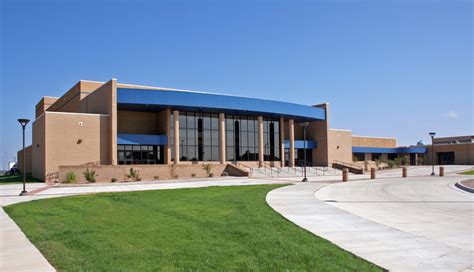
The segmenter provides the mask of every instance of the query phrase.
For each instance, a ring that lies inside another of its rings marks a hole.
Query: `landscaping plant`
[[[68,172],[66,175],[66,183],[75,183],[77,179],[76,176],[77,175],[73,172]]]
[[[408,158],[406,156],[402,156],[400,159],[401,165],[405,166],[408,165]]]
[[[86,181],[91,182],[93,182],[91,183],[96,182],[96,177],[99,175],[97,175],[95,170],[90,170],[88,167],[84,173],[83,171],[84,179],[85,177]]]
[[[130,178],[134,181],[140,181],[141,179],[139,175],[139,171],[137,170],[132,169],[134,168],[130,168],[128,178]]]
[[[208,163],[207,164],[203,164],[202,169],[206,171],[207,175],[210,177],[214,176],[213,175],[211,172],[212,168],[212,164]]]

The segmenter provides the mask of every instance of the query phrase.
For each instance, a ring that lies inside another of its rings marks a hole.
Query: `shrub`
[[[128,178],[130,178],[134,181],[140,181],[141,179],[139,175],[139,171],[137,170],[132,169],[134,168],[130,168]]]
[[[388,160],[387,163],[389,168],[394,168],[395,164],[394,160]]]
[[[76,174],[73,172],[68,172],[66,175],[66,183],[75,183],[77,180]]]
[[[85,177],[86,181],[91,182],[96,182],[96,177],[99,175],[97,175],[95,170],[90,170],[88,167],[84,173],[83,171],[84,179]]]
[[[173,178],[177,178],[176,172],[175,170],[175,166],[173,163],[169,168],[170,173],[170,177]]]
[[[408,158],[405,156],[404,156],[400,158],[401,165],[404,165],[402,166],[408,165]]]
[[[116,177],[112,177],[111,180],[112,184],[113,183],[117,182],[117,178]]]
[[[394,160],[394,163],[396,167],[400,167],[401,163],[401,158],[400,157],[396,157]]]
[[[364,160],[364,165],[365,171],[368,171],[368,160]]]
[[[192,177],[196,177],[196,174],[195,173],[191,173],[191,175]]]
[[[210,177],[214,176],[213,175],[211,172],[212,168],[212,164],[208,163],[207,164],[203,164],[202,169],[206,171],[207,175]]]

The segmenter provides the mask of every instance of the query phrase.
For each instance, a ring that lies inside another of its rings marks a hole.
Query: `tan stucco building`
[[[148,174],[143,178],[172,178],[178,176],[199,176],[204,174],[197,165],[203,162],[212,163],[218,174],[235,172],[246,167],[294,166],[302,165],[305,151],[307,164],[317,166],[329,166],[338,161],[351,163],[355,160],[386,160],[398,154],[410,155],[413,163],[417,162],[416,156],[425,153],[427,147],[398,147],[396,138],[383,138],[355,136],[348,130],[330,129],[330,112],[328,103],[311,106],[268,100],[164,88],[124,84],[113,79],[107,82],[100,82],[81,80],[61,97],[43,97],[36,106],[36,118],[32,125],[32,145],[27,148],[27,171],[37,178],[44,180],[73,169],[79,171],[85,167],[102,167],[99,174],[104,180],[112,177],[123,178],[132,164]],[[305,138],[304,123],[308,123]]]

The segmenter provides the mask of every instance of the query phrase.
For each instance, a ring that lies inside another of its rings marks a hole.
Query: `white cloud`
[[[455,111],[451,111],[453,110],[446,112],[441,115],[442,117],[447,119],[454,120],[459,119],[459,114]]]

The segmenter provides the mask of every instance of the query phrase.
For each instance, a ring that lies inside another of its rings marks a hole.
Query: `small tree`
[[[211,172],[212,168],[212,164],[208,163],[207,164],[203,164],[202,169],[206,171],[207,175],[210,177],[214,176],[213,175]]]
[[[134,168],[130,168],[128,178],[130,178],[134,181],[140,181],[141,179],[139,175],[139,171],[137,170],[132,169]]]
[[[75,183],[77,179],[76,174],[73,172],[68,172],[66,175],[66,183]]]
[[[90,170],[88,167],[84,173],[83,171],[84,179],[85,177],[86,181],[91,182],[96,182],[96,177],[99,175],[97,175],[95,170]]]
[[[364,165],[365,171],[368,171],[368,160],[364,160]]]
[[[117,178],[116,177],[112,177],[111,180],[112,184],[113,183],[117,182]]]

